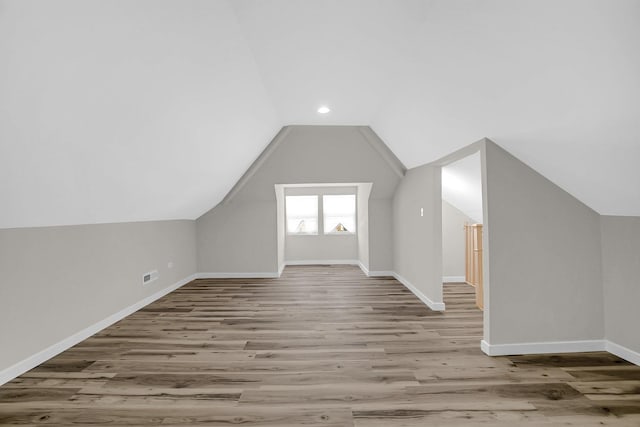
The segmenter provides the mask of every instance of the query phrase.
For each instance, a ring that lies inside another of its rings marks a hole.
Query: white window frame
[[[322,230],[321,229],[320,213],[322,212],[321,204],[322,202],[322,196],[315,194],[299,194],[294,195],[285,195],[285,210],[284,214],[286,235],[291,236],[316,236],[321,235]],[[316,232],[301,232],[289,231],[288,224],[289,218],[287,210],[287,197],[316,197],[316,207],[317,205],[316,216],[317,228]]]
[[[321,216],[322,231],[322,235],[327,236],[350,236],[357,235],[358,221],[358,199],[356,194],[351,193],[339,194],[324,193],[320,195],[319,200],[321,207],[319,204],[319,209]],[[353,231],[339,232],[330,231],[326,231],[325,226],[324,201],[325,196],[354,196],[354,227]],[[319,230],[320,233],[320,227]]]

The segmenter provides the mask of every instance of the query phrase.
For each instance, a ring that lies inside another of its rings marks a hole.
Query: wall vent
[[[153,270],[153,271],[145,273],[143,276],[143,282],[142,280],[143,285],[147,285],[159,278],[158,272],[157,270]]]

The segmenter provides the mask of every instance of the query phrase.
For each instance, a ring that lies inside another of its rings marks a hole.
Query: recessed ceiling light
[[[322,106],[318,108],[317,112],[321,114],[326,114],[330,112],[332,110],[326,106]]]

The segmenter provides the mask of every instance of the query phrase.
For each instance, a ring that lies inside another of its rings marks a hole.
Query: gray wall
[[[324,234],[311,236],[307,235],[286,235],[286,242],[285,259],[287,262],[318,261],[325,260],[348,261],[358,261],[358,239],[356,235],[325,235]]]
[[[425,165],[409,170],[398,187],[393,203],[393,237],[394,271],[403,278],[409,282],[433,302],[438,303],[442,302],[442,265],[441,192],[441,179],[440,166]],[[419,213],[423,207],[424,217]]]
[[[239,201],[231,201],[226,204],[221,204],[201,217],[196,221],[197,227],[197,259],[198,271],[202,273],[274,273],[278,271],[277,234],[277,207],[275,195],[272,187],[273,200]]]
[[[443,267],[443,276],[447,277],[458,276],[465,277],[465,236],[464,225],[476,223],[473,220],[444,200],[442,200],[442,245]]]
[[[200,272],[210,273],[225,272],[273,273],[278,270],[277,235],[275,184],[373,183],[369,203],[370,226],[369,245],[369,266],[371,270],[390,270],[392,265],[391,234],[392,221],[391,208],[393,193],[401,178],[398,174],[399,163],[382,144],[368,127],[350,126],[291,126],[284,129],[259,158],[226,200],[197,220],[198,267]]]
[[[487,140],[485,153],[486,205],[484,230],[489,253],[485,260],[485,289],[485,306],[491,309],[485,311],[485,340],[490,344],[566,341],[604,339],[604,321],[602,293],[599,215],[588,207],[495,144]]]
[[[0,230],[0,371],[42,350],[195,273],[195,222],[187,220],[33,228]],[[142,275],[151,270],[159,270],[159,279],[146,286],[142,286]],[[168,268],[168,262],[173,262],[173,268]]]
[[[640,299],[640,217],[623,217],[601,216],[602,240],[602,258],[604,285],[605,318],[606,338],[610,341],[636,352],[640,353],[640,334],[637,329],[640,324],[640,311],[637,306]]]
[[[368,207],[369,215],[369,270],[373,272],[386,272],[393,271],[394,261],[393,243],[394,241],[393,220],[393,199],[378,199],[370,198]]]

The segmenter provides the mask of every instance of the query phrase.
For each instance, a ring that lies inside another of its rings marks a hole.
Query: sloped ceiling
[[[483,223],[482,182],[482,173],[480,152],[477,152],[473,154],[456,161],[448,164],[442,167],[442,199],[446,201],[477,223]]]
[[[640,70],[640,2],[636,0],[477,1],[443,0],[326,0],[313,2],[290,0],[134,0],[118,2],[106,0],[0,0],[0,228],[181,218],[195,218],[218,203],[284,124],[335,124],[370,125],[408,167],[430,162],[485,136],[493,140],[602,214],[640,215]],[[325,103],[333,110],[325,116],[315,113]]]
[[[226,1],[110,1],[82,0],[28,1],[0,1],[0,228],[12,227],[196,218],[217,203],[234,184],[282,126],[264,88],[251,51],[245,43],[233,10]]]

